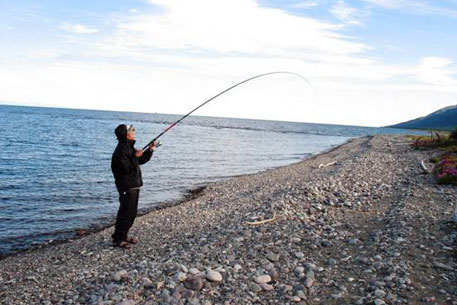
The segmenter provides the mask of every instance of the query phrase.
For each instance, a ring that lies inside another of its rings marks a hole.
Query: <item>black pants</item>
[[[133,224],[137,214],[138,201],[139,197],[139,189],[130,189],[120,194],[119,199],[120,203],[120,207],[117,216],[115,227],[115,231],[112,237],[114,242],[120,242],[126,240],[127,236],[129,230]]]

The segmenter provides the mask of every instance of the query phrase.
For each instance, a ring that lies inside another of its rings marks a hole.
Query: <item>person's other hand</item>
[[[151,152],[155,150],[156,148],[157,147],[155,142],[154,142],[149,145],[149,149]]]

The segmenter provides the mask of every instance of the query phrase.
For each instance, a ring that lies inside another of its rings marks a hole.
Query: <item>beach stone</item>
[[[309,289],[310,288],[311,288],[314,283],[314,279],[312,278],[306,278],[305,281],[305,287]]]
[[[288,293],[292,291],[293,290],[293,286],[289,285],[285,285],[283,288],[283,292],[286,293]]]
[[[376,299],[374,302],[375,305],[386,305],[385,301],[381,299]]]
[[[280,255],[276,253],[270,252],[266,255],[266,256],[268,260],[272,261],[270,262],[275,262],[279,261]]]
[[[167,303],[169,303],[171,299],[171,297],[168,290],[163,290],[159,297],[160,297],[161,300]]]
[[[121,270],[117,272],[112,275],[112,279],[117,282],[121,281],[122,280],[126,279],[130,276],[128,276],[128,272],[125,270]]]
[[[187,303],[190,305],[201,305],[200,300],[197,298],[194,297],[189,299],[188,298]]]
[[[266,283],[262,283],[258,285],[265,291],[270,291],[274,289],[274,287],[273,286]]]
[[[184,289],[180,294],[182,299],[189,299],[193,297],[194,296],[194,292],[192,290]]]
[[[241,270],[242,269],[241,265],[237,264],[234,265],[234,270],[237,271]]]
[[[185,273],[181,272],[177,272],[174,277],[174,280],[177,282],[181,282],[185,281],[187,277]]]
[[[435,268],[445,269],[444,270],[450,271],[454,271],[454,268],[448,265],[442,263],[436,262],[434,262],[433,265]]]
[[[181,271],[185,273],[188,273],[189,272],[187,267],[185,265],[181,264],[180,267],[181,267]]]
[[[305,269],[304,267],[298,266],[300,267],[296,267],[294,270],[295,273],[298,274],[304,273]]]
[[[300,302],[301,300],[301,298],[297,296],[293,296],[291,299],[292,302]]]
[[[201,289],[203,286],[203,282],[201,278],[202,277],[196,276],[195,276],[187,278],[184,282],[184,286],[189,289],[196,291]]]
[[[146,288],[150,289],[154,288],[154,284],[153,283],[149,278],[144,277],[140,279],[140,281],[141,285],[142,285]]]
[[[348,244],[352,245],[356,245],[356,244],[360,243],[360,240],[356,238],[351,238],[350,240],[349,238]]]
[[[272,268],[272,269],[268,271],[268,273],[270,276],[272,281],[277,281],[279,277],[279,275],[278,271],[274,268]]]
[[[258,284],[251,282],[249,285],[249,289],[254,292],[257,293],[262,291],[262,289]]]
[[[210,281],[214,282],[218,282],[222,281],[223,277],[222,276],[219,272],[211,270],[208,270],[206,273],[206,278]]]
[[[267,283],[271,281],[271,277],[268,275],[262,275],[255,277],[254,280],[257,284]]]
[[[295,252],[295,257],[301,259],[299,258],[304,258],[304,254],[301,252]]]
[[[297,292],[297,296],[301,298],[302,299],[306,299],[306,295],[305,294],[302,290],[298,290]]]
[[[192,268],[189,269],[189,273],[193,275],[196,275],[200,273],[201,272],[197,269],[192,267]]]
[[[374,295],[378,298],[383,298],[386,294],[386,292],[384,290],[378,289],[376,291],[375,289]]]
[[[125,300],[119,303],[116,304],[118,305],[135,305],[136,303],[135,301],[131,300]]]

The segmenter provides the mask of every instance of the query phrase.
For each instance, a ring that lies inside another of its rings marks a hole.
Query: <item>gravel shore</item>
[[[152,212],[137,219],[131,233],[141,241],[128,250],[111,247],[112,228],[68,242],[8,257],[0,261],[0,304],[120,304],[124,305],[143,304],[371,304],[457,304],[457,225],[451,222],[452,208],[457,199],[457,188],[435,184],[431,176],[423,174],[419,162],[424,159],[426,164],[434,151],[412,151],[405,136],[376,136],[356,139],[333,150],[296,164],[256,174],[237,177],[209,185],[195,198],[178,205]]]

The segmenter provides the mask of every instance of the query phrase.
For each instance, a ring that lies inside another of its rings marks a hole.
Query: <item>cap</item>
[[[115,134],[118,139],[120,139],[126,137],[128,130],[128,129],[127,125],[123,124],[122,124],[118,126],[117,126],[115,130]]]

